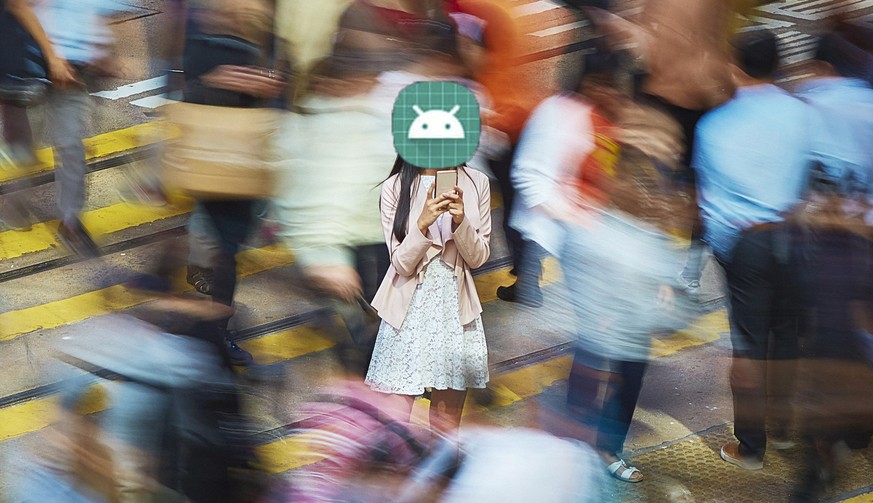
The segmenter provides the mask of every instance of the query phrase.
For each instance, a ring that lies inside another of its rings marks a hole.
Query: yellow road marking
[[[91,160],[123,153],[129,150],[157,143],[166,137],[161,124],[156,122],[150,122],[98,135],[84,140],[87,160]],[[55,162],[52,148],[43,148],[36,151],[36,156],[38,161],[36,165],[25,169],[14,169],[0,170],[0,182],[6,182],[23,176],[27,176],[55,169]]]
[[[0,313],[0,341],[8,341],[38,330],[54,328],[77,322],[112,311],[129,308],[147,301],[148,297],[132,291],[120,285],[114,286],[61,300],[20,310]],[[243,251],[238,256],[238,274],[243,277],[293,263],[293,256],[280,246],[271,246],[263,248]],[[177,278],[177,283],[183,285],[182,290],[192,289],[182,278]]]
[[[294,329],[249,340],[240,342],[240,346],[251,353],[259,364],[272,364],[298,357],[307,354],[330,348],[335,345],[335,341],[327,337],[317,329],[309,326],[303,326]]]
[[[720,338],[722,333],[729,332],[729,324],[726,310],[722,309],[702,316],[684,329],[678,330],[666,338],[661,339],[655,338],[652,342],[651,354],[652,358],[658,358],[670,355],[686,348],[697,346],[716,341]]]
[[[192,209],[190,205],[167,206],[158,208],[150,206],[121,203],[86,212],[82,216],[83,224],[96,241],[100,241],[102,237],[112,233],[188,213]],[[12,259],[27,254],[43,251],[60,246],[56,236],[58,221],[35,223],[29,231],[19,231],[13,230],[0,232],[0,260]]]
[[[841,500],[844,503],[873,503],[873,492],[868,492],[868,493],[856,496],[849,499]]]

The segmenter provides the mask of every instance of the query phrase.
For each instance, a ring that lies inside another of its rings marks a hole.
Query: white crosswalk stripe
[[[759,8],[760,10],[770,14],[808,21],[818,21],[836,13],[849,13],[866,8],[873,7],[873,0],[843,0],[839,1],[827,0],[805,0],[805,1],[785,3],[781,2],[772,3]]]
[[[547,0],[537,0],[537,1],[512,8],[512,14],[519,17],[524,17],[562,8],[562,6],[554,2]]]
[[[119,87],[113,90],[96,92],[90,94],[93,96],[111,100],[116,100],[125,98],[162,88],[167,86],[167,80],[166,76],[160,76],[125,85]]]

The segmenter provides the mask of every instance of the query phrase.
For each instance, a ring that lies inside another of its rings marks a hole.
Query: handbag
[[[237,108],[178,102],[161,107],[171,128],[177,129],[178,136],[168,142],[162,157],[162,175],[164,184],[169,188],[184,191],[198,199],[255,199],[271,197],[277,185],[275,165],[268,157],[267,152],[271,151],[271,142],[284,112],[278,109],[266,108]]]
[[[27,107],[35,105],[43,100],[51,84],[48,78],[47,64],[41,50],[33,37],[25,30],[16,17],[6,10],[0,3],[0,71],[0,102],[8,103],[16,106]]]

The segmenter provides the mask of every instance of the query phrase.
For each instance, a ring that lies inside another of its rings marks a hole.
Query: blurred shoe
[[[208,268],[203,268],[193,265],[188,265],[187,270],[186,281],[198,292],[205,295],[211,295],[212,288],[214,283],[214,278],[212,269]]]
[[[91,258],[95,257],[99,255],[99,248],[84,228],[78,219],[73,224],[61,223],[58,228],[57,235],[60,241],[66,248],[80,257]]]
[[[27,231],[31,230],[32,225],[35,219],[27,206],[13,199],[7,206],[2,216],[2,220],[12,229],[22,231]]]
[[[498,287],[496,294],[498,298],[507,302],[512,302],[535,308],[541,307],[543,303],[543,298],[542,291],[538,288],[529,292],[527,292],[523,295],[519,295],[517,289],[516,284]]]
[[[229,338],[225,338],[226,347],[231,364],[237,366],[250,366],[254,361],[253,355],[247,351],[238,346],[234,341]]]
[[[788,450],[796,447],[796,442],[786,437],[771,437],[769,441],[772,447],[777,450]]]
[[[696,300],[698,298],[700,289],[700,283],[698,279],[693,280],[689,280],[680,274],[679,278],[678,278],[680,286],[689,297]]]
[[[730,442],[721,447],[720,454],[721,458],[725,461],[736,466],[749,471],[754,471],[763,469],[763,460],[752,457],[748,457],[742,456],[739,452],[739,444],[736,442]]]

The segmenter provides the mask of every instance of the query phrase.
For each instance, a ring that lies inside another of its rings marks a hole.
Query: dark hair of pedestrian
[[[621,66],[621,62],[617,53],[610,48],[602,38],[598,38],[593,41],[593,48],[583,56],[581,63],[582,67],[580,74],[580,78],[577,89],[582,87],[588,82],[595,81],[610,86],[616,86],[618,76]]]
[[[851,42],[841,35],[835,32],[831,32],[824,35],[819,39],[815,54],[815,59],[824,62],[829,63],[838,74],[844,77],[857,78],[866,78],[866,68],[870,67],[873,57],[862,49]]]
[[[773,33],[767,30],[742,33],[734,38],[733,45],[738,67],[751,77],[758,79],[766,79],[774,76],[778,67],[779,61],[777,38]]]

